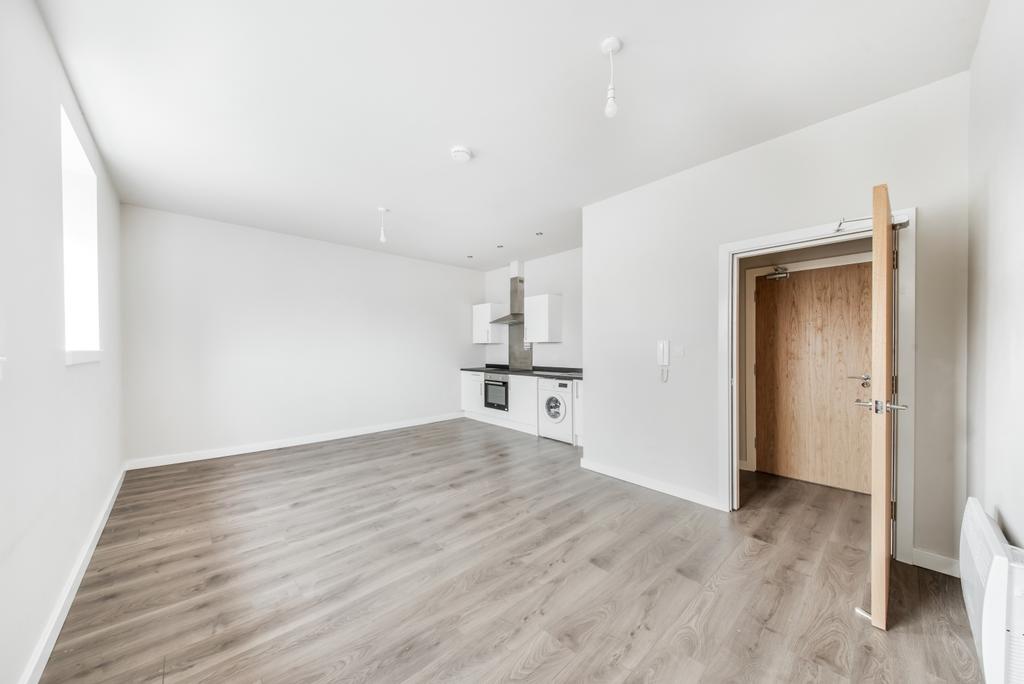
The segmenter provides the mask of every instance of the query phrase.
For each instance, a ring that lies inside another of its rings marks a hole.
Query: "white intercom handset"
[[[661,374],[661,380],[663,383],[668,382],[671,351],[671,344],[669,339],[657,341],[657,363],[660,368]]]

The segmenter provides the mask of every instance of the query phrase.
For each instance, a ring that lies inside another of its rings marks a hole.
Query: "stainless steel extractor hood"
[[[520,325],[524,324],[524,314],[510,313],[490,322],[493,324]]]
[[[523,325],[524,321],[524,279],[521,277],[512,277],[510,280],[510,306],[508,314],[491,321],[492,324],[503,324],[511,326],[516,325]]]
[[[491,324],[502,324],[508,326],[508,345],[509,369],[514,370],[531,370],[533,366],[533,358],[532,345],[525,342],[524,307],[524,283],[522,263],[514,260],[509,266],[510,278],[509,314],[493,320]]]

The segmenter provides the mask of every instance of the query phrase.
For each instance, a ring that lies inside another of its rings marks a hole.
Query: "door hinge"
[[[897,249],[893,249],[893,270],[898,269],[898,256],[899,254]]]
[[[892,392],[894,396],[898,395],[898,376],[894,375],[892,377]]]
[[[895,521],[897,518],[896,513],[897,507],[897,503],[894,499],[891,503],[891,519]]]

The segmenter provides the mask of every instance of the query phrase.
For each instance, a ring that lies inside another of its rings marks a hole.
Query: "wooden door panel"
[[[889,405],[893,398],[894,348],[894,267],[895,233],[892,226],[891,209],[887,185],[880,185],[873,188],[872,276],[872,389],[871,396],[875,409],[869,413],[871,425],[871,610],[872,625],[883,629],[887,628],[887,615],[892,526],[891,511],[893,443],[893,420]]]
[[[857,381],[846,377],[866,373],[870,367],[871,293],[871,264],[865,263],[793,272],[785,279],[757,278],[756,329],[756,422],[758,470],[865,493],[870,490],[870,424],[867,414],[852,403],[866,394]]]

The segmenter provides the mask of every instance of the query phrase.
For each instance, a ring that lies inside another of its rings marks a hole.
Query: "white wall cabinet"
[[[516,423],[532,426],[535,435],[538,424],[538,382],[536,377],[509,375],[509,404],[508,419]]]
[[[578,447],[583,447],[583,380],[575,380],[573,383],[573,419],[574,445]]]
[[[475,372],[461,372],[461,407],[463,411],[472,412],[482,412],[484,408],[484,374]]]
[[[524,320],[525,324],[524,341],[530,343],[541,343],[560,342],[562,338],[562,296],[555,294],[532,295],[524,298]]]
[[[507,338],[507,326],[491,324],[491,321],[504,315],[504,311],[498,304],[492,303],[475,304],[472,309],[472,341],[476,344],[503,343]]]

